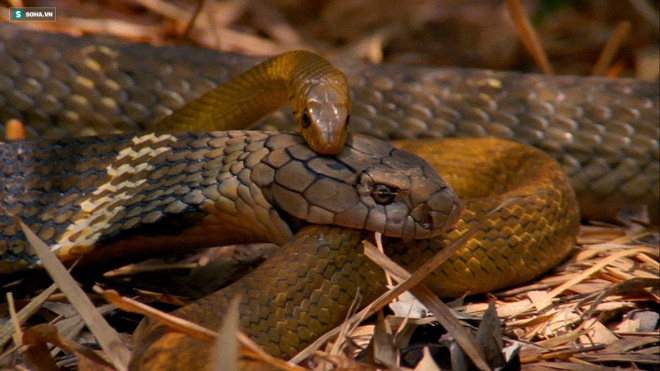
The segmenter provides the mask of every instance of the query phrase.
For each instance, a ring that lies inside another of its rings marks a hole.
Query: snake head
[[[350,92],[343,74],[324,78],[320,81],[312,81],[304,87],[305,92],[299,95],[292,104],[294,108],[294,116],[304,138],[312,149],[318,153],[331,155],[338,154],[343,148],[347,136],[350,111]]]
[[[422,159],[408,152],[396,149],[389,143],[362,135],[349,134],[343,151],[336,156],[321,156],[311,150],[299,136],[296,145],[290,145],[292,141],[273,136],[265,144],[271,151],[253,171],[253,181],[261,186],[267,200],[282,213],[307,223],[331,225],[381,232],[386,236],[408,239],[430,238],[443,232],[457,221],[460,207],[457,196],[434,169]],[[266,166],[273,170],[264,171]],[[273,174],[266,177],[262,174]]]

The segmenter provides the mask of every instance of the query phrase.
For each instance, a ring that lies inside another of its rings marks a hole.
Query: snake
[[[531,279],[559,262],[570,252],[580,215],[571,189],[576,189],[584,215],[602,215],[604,202],[593,203],[610,196],[606,210],[625,202],[658,206],[658,86],[629,79],[612,80],[566,76],[554,77],[488,71],[375,65],[348,62],[338,67],[346,72],[351,91],[350,129],[385,139],[426,138],[461,135],[511,138],[539,147],[555,159],[520,144],[490,139],[397,142],[399,146],[423,155],[463,199],[464,208],[454,228],[429,239],[386,238],[385,250],[412,270],[429,256],[460,236],[513,191],[523,201],[490,221],[455,257],[437,270],[428,283],[443,297],[487,291]],[[145,130],[188,101],[262,60],[186,47],[158,48],[99,38],[79,38],[20,30],[0,23],[3,53],[0,71],[0,94],[9,104],[0,110],[0,118],[17,117],[29,123],[30,136],[51,137]],[[234,286],[251,296],[241,301],[245,313],[262,313],[242,318],[242,326],[272,354],[288,357],[330,325],[355,295],[355,287],[365,288],[366,297],[372,297],[383,289],[358,247],[364,232],[328,226],[304,226],[280,248],[273,261],[251,273],[253,282]],[[147,332],[145,342],[138,343],[133,366],[147,368],[167,357],[163,349],[208,349],[193,340],[154,324]],[[301,293],[283,283],[293,279],[271,274],[284,260],[292,263],[287,273],[300,271],[305,264],[319,263],[314,304],[301,298]],[[218,312],[234,289],[228,289],[182,309],[177,314],[216,328]],[[278,114],[267,118],[259,128],[290,129],[286,115]],[[143,143],[140,136],[132,136],[129,143],[150,153],[156,143],[151,139]],[[255,309],[267,292],[281,298]],[[108,182],[80,179],[99,192]],[[116,154],[117,139],[103,139],[113,144],[98,147]],[[193,351],[186,366],[207,359]],[[64,148],[89,145],[81,138],[68,143]],[[293,107],[298,121],[309,121],[304,112]],[[347,261],[359,263],[359,268],[343,271]],[[107,169],[107,158],[95,171]],[[80,166],[92,166],[87,157]],[[54,210],[45,219],[55,217]],[[25,255],[14,260],[26,261]]]
[[[488,136],[515,140],[544,150],[561,164],[578,196],[583,216],[590,219],[609,219],[621,205],[649,205],[651,216],[657,219],[659,195],[659,90],[656,83],[629,79],[569,76],[550,76],[470,69],[367,64],[351,61],[335,61],[334,65],[347,74],[351,97],[350,130],[389,140],[463,136],[478,137]],[[0,130],[8,119],[17,118],[29,124],[29,138],[141,131],[156,123],[177,109],[258,63],[263,59],[187,46],[161,47],[124,42],[112,38],[78,37],[33,31],[0,22],[0,93],[1,99]],[[279,112],[264,119],[256,129],[292,130],[291,114]]]
[[[162,131],[171,130],[207,130],[214,127],[219,127],[225,130],[246,128],[269,112],[289,102],[302,135],[310,147],[319,154],[338,154],[343,148],[348,130],[348,122],[350,115],[350,93],[345,75],[324,59],[313,53],[301,50],[281,54],[263,62],[178,109],[151,127],[150,130]]]

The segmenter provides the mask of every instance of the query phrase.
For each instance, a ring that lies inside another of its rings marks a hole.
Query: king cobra
[[[389,139],[466,135],[509,137],[537,146],[556,158],[570,177],[586,215],[600,215],[624,203],[641,203],[657,208],[658,192],[658,85],[630,80],[525,75],[477,71],[354,64],[339,65],[347,73],[352,95],[351,130]],[[24,31],[0,24],[3,53],[0,71],[0,92],[9,105],[0,110],[0,118],[18,117],[30,124],[31,135],[58,137],[64,134],[93,134],[147,129],[166,114],[231,75],[256,63],[255,59],[189,48],[157,48],[95,38],[79,38]],[[464,209],[455,227],[431,239],[413,240],[401,229],[385,242],[386,252],[411,269],[460,235],[504,199],[515,197],[520,201],[501,211],[475,237],[427,281],[443,297],[487,291],[529,280],[558,263],[569,253],[577,229],[578,209],[570,185],[557,164],[544,154],[523,145],[490,139],[473,139],[477,142],[443,141],[402,142],[397,144],[426,157],[463,199]],[[368,300],[383,290],[376,270],[360,253],[359,244],[364,232],[336,227],[306,226],[279,250],[274,257],[237,284],[182,309],[177,314],[210,327],[217,327],[217,319],[228,298],[239,292],[247,295],[242,302],[242,326],[272,354],[288,357],[338,320],[359,286]],[[153,324],[142,334],[132,366],[148,368],[171,361],[163,350],[176,349],[183,365],[204,365],[206,351],[181,352],[192,349],[208,349],[195,340]],[[98,148],[121,159],[140,158],[151,152],[162,135],[178,143],[179,134],[153,134],[106,139],[105,145],[83,139],[46,144],[55,148]],[[99,216],[97,223],[110,222],[107,233],[82,229],[73,235],[112,246],[121,227],[157,221],[164,213],[155,209],[144,210],[144,200],[138,200],[140,212]],[[102,197],[116,197],[109,178],[83,179],[81,169],[108,173],[108,169],[131,168],[131,175],[151,166],[105,158],[95,161],[91,157],[82,159],[71,175]],[[73,196],[57,200],[48,197],[30,204],[19,197],[7,210],[23,217],[37,216],[40,204],[64,205],[81,199]],[[168,200],[169,213],[190,210],[178,204],[185,189],[173,187],[159,196]],[[418,211],[414,230],[425,230],[437,220],[420,218],[441,206],[431,202]],[[27,184],[59,178],[50,169],[40,172],[27,165]],[[67,228],[78,222],[51,210],[40,215],[41,222],[65,223]],[[13,248],[5,236],[2,259],[13,254],[13,261],[30,262],[24,250]],[[262,127],[289,128],[282,115],[268,118]],[[409,189],[408,212],[422,203],[415,187]],[[111,199],[97,207],[111,212],[124,202]],[[23,144],[44,154],[44,162],[54,154],[39,144]],[[372,191],[367,195],[389,199],[390,188]],[[13,168],[3,161],[3,174],[13,175],[22,165]],[[290,171],[284,178],[318,170],[304,165],[301,173]],[[200,162],[198,156],[181,156],[182,163]],[[169,150],[146,157],[162,162]],[[227,166],[241,167],[236,157],[227,156]],[[131,236],[121,254],[135,251]],[[315,202],[333,202],[332,197],[322,193]],[[13,143],[7,149],[7,156],[21,152]],[[304,160],[288,152],[283,162]],[[217,192],[206,197],[222,201],[227,195]],[[286,134],[271,134],[291,138],[301,149],[299,137]],[[294,108],[297,119],[306,122],[304,111]],[[298,279],[304,276],[315,283],[308,288]],[[115,183],[132,177],[116,172]],[[243,200],[240,192],[233,192],[231,201]],[[336,224],[356,228],[368,227],[364,224]],[[338,117],[348,116],[347,108],[340,108]],[[295,199],[306,202],[313,192]],[[604,197],[611,197],[606,209],[602,207]],[[189,228],[207,224],[194,220]],[[183,244],[170,236],[174,248]],[[213,218],[203,211],[198,219]],[[276,205],[277,215],[288,212]],[[375,223],[376,229],[386,231],[382,224]],[[369,145],[373,151],[385,144]],[[446,204],[440,215],[449,214]],[[290,220],[281,221],[291,230]]]

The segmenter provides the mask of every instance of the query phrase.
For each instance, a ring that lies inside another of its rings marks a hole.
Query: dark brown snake
[[[648,204],[655,216],[659,197],[659,89],[657,83],[634,80],[565,76],[550,77],[541,75],[450,68],[446,69],[389,65],[377,65],[338,61],[337,66],[347,74],[352,94],[351,131],[364,133],[384,139],[406,139],[457,136],[489,136],[516,140],[539,148],[553,157],[562,165],[579,197],[584,216],[596,218],[608,217],[621,204]],[[109,39],[81,38],[27,31],[4,23],[0,28],[0,126],[10,118],[18,118],[30,123],[29,137],[35,138],[38,134],[48,137],[142,130],[193,99],[255,64],[259,59],[189,47],[154,47]],[[289,114],[270,117],[259,128],[291,129]]]
[[[386,138],[413,138],[452,135],[487,135],[510,137],[535,145],[554,156],[568,172],[579,195],[611,198],[611,207],[623,203],[643,203],[657,208],[658,192],[658,85],[636,81],[567,77],[549,77],[493,72],[353,64],[339,67],[347,72],[352,91],[351,129]],[[18,117],[29,123],[34,135],[61,136],[67,133],[83,134],[144,129],[164,114],[237,72],[256,60],[202,50],[188,51],[184,48],[156,48],[113,41],[101,47],[97,38],[79,39],[22,31],[0,24],[2,48],[0,67],[0,96],[7,101],[0,110],[0,118]],[[408,143],[402,145],[424,155],[447,179],[467,205],[455,230],[439,238],[405,243],[390,239],[387,251],[412,269],[467,228],[514,191],[524,198],[523,206],[509,210],[509,219],[530,211],[529,224],[511,223],[506,217],[494,220],[429,282],[442,296],[484,291],[528,280],[557,263],[568,253],[577,227],[577,209],[567,184],[552,161],[537,152],[512,143],[483,140],[479,142]],[[289,292],[283,302],[273,302],[259,311],[264,317],[246,315],[242,323],[271,353],[288,357],[334,320],[334,313],[347,305],[357,285],[365,284],[370,298],[384,288],[371,280],[374,271],[359,253],[360,232],[322,227],[307,227],[270,262],[254,272],[268,282],[242,283],[178,312],[210,327],[216,326],[217,314],[205,314],[203,309],[220,307],[233,292],[249,292],[242,309],[246,312],[282,279],[262,272],[281,266],[295,248],[299,258],[291,260],[291,273],[298,264],[320,264],[318,280],[323,280],[329,265],[334,267],[331,282],[346,274],[352,278],[337,286],[340,291],[318,294],[315,301],[329,308],[312,316],[292,310],[293,301],[308,305],[298,291]],[[161,362],[159,350],[195,345],[193,341],[173,332],[161,337],[166,330],[157,326],[145,337],[152,338],[137,349],[143,360]],[[342,270],[351,268],[322,257],[324,249],[354,251],[350,261],[358,265],[358,275]],[[61,148],[91,148],[93,140],[75,140]],[[303,326],[291,331],[282,319],[293,314]],[[109,182],[105,177],[87,181],[86,186],[99,189]],[[31,173],[20,168],[7,171],[7,155],[3,155],[3,171],[7,174]],[[115,155],[121,152],[115,139],[103,151]],[[289,127],[276,115],[262,124]],[[97,161],[96,171],[106,170],[112,157]],[[56,213],[39,211],[44,221],[56,218]],[[43,159],[55,158],[55,154],[43,147]],[[204,358],[191,354],[189,362],[203,362]],[[52,177],[49,169],[39,175],[36,179]],[[144,146],[150,151],[157,141],[145,141]],[[22,208],[29,203],[20,199],[13,205]],[[72,197],[51,202],[80,202]],[[530,177],[518,179],[512,168]],[[15,153],[18,145],[11,144],[6,153]],[[79,164],[95,170],[86,158]],[[158,218],[142,209],[141,217]],[[456,174],[468,174],[464,185]],[[305,247],[313,252],[307,260]],[[22,209],[15,213],[26,216]]]

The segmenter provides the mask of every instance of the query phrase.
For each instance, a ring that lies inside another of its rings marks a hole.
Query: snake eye
[[[310,127],[312,122],[309,112],[306,110],[302,113],[301,120],[302,128],[305,129]]]
[[[384,205],[390,204],[394,200],[396,193],[393,188],[383,184],[375,184],[372,189],[371,194],[376,203]]]

